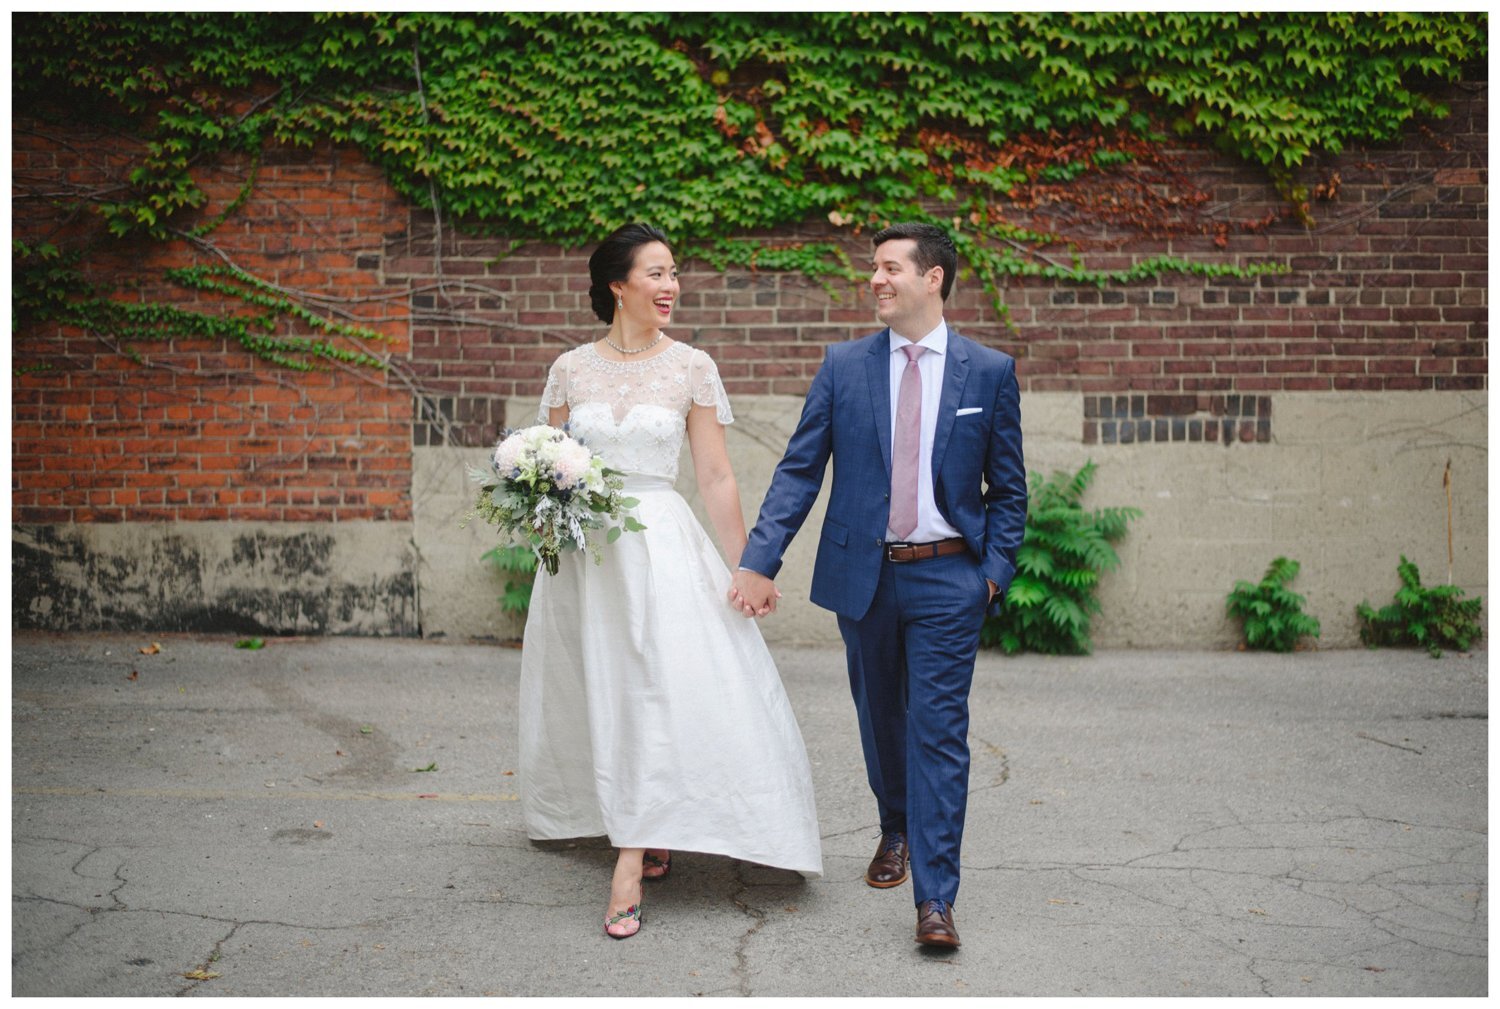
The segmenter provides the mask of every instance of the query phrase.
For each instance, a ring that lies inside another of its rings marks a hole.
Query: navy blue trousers
[[[968,788],[968,699],[989,590],[977,560],[967,552],[908,563],[883,562],[875,598],[868,613],[860,621],[839,617],[869,783],[877,801],[882,832],[903,831],[908,837],[915,904],[934,898],[955,903]]]

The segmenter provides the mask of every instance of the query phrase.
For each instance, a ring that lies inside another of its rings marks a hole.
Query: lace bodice
[[[694,404],[715,408],[720,424],[731,424],[733,419],[726,392],[714,363],[707,353],[676,342],[663,351],[644,360],[616,361],[603,358],[590,343],[562,354],[550,369],[539,412],[540,423],[547,422],[549,408],[566,405],[570,412],[570,432],[579,440],[602,455],[608,465],[623,472],[676,479],[687,414]]]

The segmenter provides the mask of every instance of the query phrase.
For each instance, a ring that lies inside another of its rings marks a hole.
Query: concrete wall
[[[1081,445],[1082,395],[1034,393],[1021,398],[1029,470],[1075,470],[1091,457],[1100,466],[1084,504],[1095,507],[1133,505],[1144,512],[1121,545],[1122,568],[1105,576],[1099,595],[1104,612],[1093,624],[1096,647],[1235,647],[1239,626],[1224,616],[1224,598],[1236,580],[1258,581],[1271,559],[1282,554],[1302,562],[1302,572],[1292,588],[1307,597],[1307,611],[1323,621],[1322,648],[1358,645],[1354,607],[1364,599],[1383,606],[1399,587],[1395,567],[1402,552],[1418,564],[1428,585],[1448,580],[1443,466],[1451,459],[1454,484],[1454,581],[1472,595],[1487,595],[1487,393],[1283,394],[1272,396],[1275,434],[1273,443]],[[484,460],[482,449],[417,449],[416,531],[424,633],[504,638],[520,629],[493,604],[503,582],[478,558],[496,539],[485,527],[457,528],[473,497],[462,466]],[[749,525],[802,406],[797,397],[738,397],[728,440]],[[778,614],[762,622],[766,639],[779,643],[837,643],[835,618],[806,600],[822,505],[821,500],[789,554],[778,584],[784,594]],[[679,487],[706,524],[685,452]],[[513,399],[509,422],[531,423],[535,404]]]
[[[1256,581],[1274,556],[1287,555],[1303,563],[1295,588],[1323,623],[1322,648],[1358,645],[1354,607],[1364,599],[1383,606],[1397,589],[1396,563],[1403,553],[1418,564],[1428,585],[1447,581],[1445,465],[1452,461],[1454,581],[1471,595],[1487,595],[1487,393],[1274,394],[1272,443],[1082,445],[1083,396],[1071,393],[1023,393],[1022,405],[1028,469],[1074,471],[1091,457],[1100,467],[1084,504],[1094,507],[1132,505],[1144,512],[1120,547],[1122,567],[1104,577],[1093,635],[1097,647],[1235,647],[1240,629],[1224,616],[1224,598],[1236,579]],[[293,524],[236,522],[117,523],[13,526],[13,627],[49,629],[145,629],[282,634],[314,633],[518,638],[522,624],[497,606],[504,579],[481,557],[499,538],[479,521],[460,528],[474,495],[464,467],[483,463],[486,449],[444,446],[413,449],[413,521]],[[748,526],[802,407],[800,397],[742,396],[728,437]],[[834,618],[806,600],[823,503],[821,499],[777,579],[785,598],[762,630],[773,643],[838,643]],[[679,487],[706,523],[685,450]],[[514,425],[533,422],[535,403],[512,399],[507,420]]]
[[[318,523],[180,522],[163,524],[125,523],[13,526],[12,625],[16,628],[58,630],[203,631],[212,633],[410,635],[421,633],[411,522]]]
[[[414,506],[414,539],[422,604],[423,634],[427,637],[473,637],[504,640],[519,639],[523,628],[521,620],[501,610],[497,600],[504,590],[505,580],[482,555],[502,540],[495,529],[478,520],[463,522],[475,499],[476,487],[466,476],[466,465],[482,466],[488,453],[486,449],[446,446],[413,448]]]
[[[1099,595],[1104,612],[1094,626],[1099,647],[1234,646],[1240,639],[1239,625],[1224,616],[1224,598],[1236,580],[1257,581],[1278,554],[1300,561],[1303,570],[1291,588],[1307,597],[1306,610],[1322,621],[1321,647],[1351,647],[1359,645],[1354,609],[1362,600],[1385,606],[1400,585],[1395,569],[1402,553],[1419,565],[1426,585],[1447,582],[1445,463],[1451,459],[1454,484],[1454,582],[1472,595],[1487,595],[1487,393],[1296,394],[1272,395],[1276,432],[1272,444],[1152,444],[1085,446],[1067,436],[1079,426],[1078,402],[1069,396],[1035,396],[1026,401],[1029,469],[1077,468],[1089,456],[1101,465],[1085,505],[1133,505],[1145,511],[1120,547],[1122,567],[1104,578]]]

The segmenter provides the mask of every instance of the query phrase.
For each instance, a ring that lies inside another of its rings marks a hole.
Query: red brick
[[[1414,375],[1402,375],[1398,376],[1385,376],[1384,389],[1391,390],[1410,391],[1423,390],[1432,388],[1432,379]]]
[[[1267,377],[1241,376],[1236,380],[1235,389],[1242,391],[1275,391],[1281,389],[1283,380],[1278,377]],[[1242,440],[1254,440],[1242,436]],[[1253,435],[1253,425],[1251,429]]]
[[[1181,345],[1173,342],[1150,342],[1143,341],[1132,344],[1132,354],[1137,357],[1177,357],[1181,355]]]
[[[1019,375],[1027,390],[1204,392],[1359,389],[1487,388],[1487,238],[1483,217],[1443,216],[1442,210],[1486,202],[1483,103],[1453,91],[1454,117],[1431,128],[1461,159],[1418,134],[1374,154],[1352,150],[1335,159],[1345,179],[1340,201],[1314,209],[1324,230],[1307,231],[1290,219],[1262,175],[1195,147],[1174,154],[1217,204],[1231,205],[1242,220],[1269,212],[1283,215],[1261,234],[1231,233],[1223,250],[1205,236],[1135,240],[1122,231],[1098,234],[1115,246],[1084,249],[1089,265],[1117,269],[1169,249],[1208,261],[1241,262],[1250,256],[1291,263],[1298,273],[1250,279],[1174,276],[1099,289],[1030,278],[1006,279],[1009,329],[976,283],[961,284],[947,314],[967,335],[1021,356]],[[229,372],[228,379],[139,367],[99,346],[87,333],[54,329],[16,337],[15,359],[83,362],[58,372],[16,376],[13,385],[13,515],[52,514],[58,521],[289,520],[309,515],[394,521],[409,514],[411,391],[396,375],[359,379],[341,369],[298,376],[255,361],[231,342],[196,340],[144,348],[149,361],[182,369]],[[309,151],[268,149],[260,184],[243,210],[212,236],[236,261],[270,279],[330,296],[393,340],[373,346],[392,355],[399,373],[435,393],[469,396],[536,395],[556,354],[602,332],[586,306],[587,252],[534,242],[510,253],[505,238],[445,233],[444,292],[437,291],[430,216],[407,207],[358,151],[321,144]],[[692,265],[686,270],[679,327],[715,355],[733,394],[801,394],[827,345],[877,330],[866,285],[839,283],[839,301],[805,278]],[[205,312],[244,310],[209,293],[179,291],[152,275],[162,267],[203,261],[183,244],[145,249],[123,244],[101,259],[100,279],[146,277],[131,298],[166,298]],[[126,163],[105,137],[88,140],[99,168],[25,130],[18,131],[14,164],[82,186],[108,186]],[[204,170],[210,204],[191,219],[206,220],[239,194],[239,180]],[[1412,216],[1357,216],[1406,186],[1405,198],[1384,206]],[[47,219],[23,207],[14,223],[18,236]],[[1457,189],[1426,213],[1437,187],[1424,172]],[[857,258],[868,254],[863,237],[845,243]],[[365,442],[356,453],[338,449],[350,437]],[[1176,292],[1173,305],[1153,302],[1158,291]],[[432,298],[438,309],[409,304],[412,296]],[[238,156],[228,163],[242,174],[249,161]]]
[[[1332,387],[1332,382],[1326,378],[1321,378],[1298,376],[1289,376],[1283,380],[1283,388],[1288,391],[1329,391]]]
[[[1465,376],[1461,375],[1449,377],[1440,376],[1433,379],[1434,388],[1445,391],[1482,390],[1487,388],[1486,379],[1482,376]]]
[[[1129,360],[1113,361],[1110,366],[1113,374],[1118,375],[1151,375],[1160,374],[1162,370],[1161,361]]]
[[[1127,343],[1099,341],[1089,341],[1076,344],[1061,344],[1055,346],[1076,348],[1076,352],[1073,356],[1088,358],[1129,357],[1131,349],[1131,345]],[[1042,344],[1034,347],[1031,352],[1040,354],[1042,348],[1055,345]],[[1070,356],[1058,354],[1048,356]]]

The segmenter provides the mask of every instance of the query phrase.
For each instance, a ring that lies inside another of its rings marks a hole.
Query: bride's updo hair
[[[597,317],[606,324],[613,322],[616,306],[616,297],[609,287],[611,283],[626,279],[633,266],[638,248],[657,241],[671,248],[666,236],[658,228],[642,223],[634,223],[620,227],[603,241],[590,257],[589,266],[591,285],[589,293],[592,307]]]

